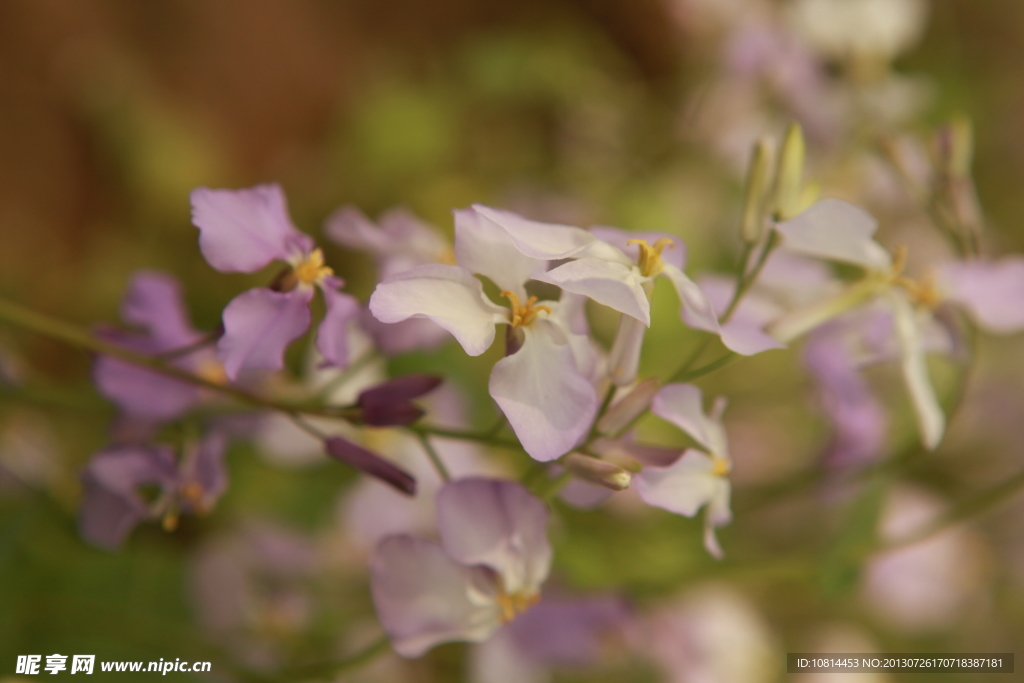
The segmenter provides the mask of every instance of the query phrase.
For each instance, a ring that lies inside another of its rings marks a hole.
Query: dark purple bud
[[[416,489],[416,482],[413,477],[381,456],[341,437],[331,437],[324,442],[329,456],[388,484],[406,495],[415,495]]]
[[[357,404],[365,409],[369,407],[407,402],[425,395],[439,386],[443,380],[439,376],[423,374],[413,374],[393,379],[375,386],[360,393],[358,399]]]
[[[414,423],[424,415],[424,411],[410,402],[402,402],[393,404],[369,405],[363,408],[361,412],[362,423],[369,426],[379,427],[402,426]]]

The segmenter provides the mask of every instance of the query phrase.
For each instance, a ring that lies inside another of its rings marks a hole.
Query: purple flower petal
[[[544,262],[530,257],[517,250],[515,244],[506,232],[487,218],[475,206],[469,209],[454,211],[455,225],[455,251],[457,264],[469,272],[486,276],[502,290],[514,292],[522,299],[526,298],[524,284],[535,273],[543,272],[545,266]]]
[[[445,552],[463,565],[487,565],[501,576],[503,589],[509,595],[535,590],[547,579],[553,554],[546,535],[548,512],[544,504],[516,482],[478,478],[467,478],[448,483],[439,492],[437,500],[438,523]]]
[[[98,356],[94,364],[93,379],[99,391],[128,415],[159,421],[171,420],[183,414],[201,399],[201,391],[195,386],[111,356]],[[101,331],[96,334],[106,341],[140,353],[160,353],[153,340],[147,338],[114,331]]]
[[[220,272],[255,272],[275,260],[285,260],[296,254],[309,252],[313,247],[313,241],[294,227],[288,214],[285,196],[279,184],[268,184],[240,190],[197,188],[191,194],[193,223],[200,229],[200,248],[208,263]]]
[[[176,474],[173,456],[167,447],[123,447],[106,450],[95,455],[82,472],[84,495],[79,513],[79,530],[86,540],[101,547],[112,549],[120,545],[138,522],[149,516],[149,508],[135,490],[141,485],[154,484],[166,490],[174,486]]]
[[[949,298],[967,309],[981,327],[996,333],[1012,333],[1024,329],[1024,257],[1009,257],[996,262],[979,261],[949,264],[943,269],[942,278],[947,286]]]
[[[227,489],[228,481],[224,459],[228,443],[227,434],[214,429],[205,436],[188,455],[181,467],[180,480],[186,486],[191,482],[195,483],[201,493],[198,499],[185,501],[189,511],[204,514],[210,510]]]
[[[376,611],[397,652],[404,657],[418,657],[437,644],[459,640],[477,642],[487,639],[501,625],[500,610],[495,602],[474,600],[472,591],[494,592],[493,576],[484,567],[465,567],[453,560],[437,544],[410,536],[389,536],[379,544],[370,564],[371,590]]]
[[[329,284],[322,289],[326,306],[326,313],[318,328],[316,341],[317,349],[328,364],[339,367],[346,367],[350,361],[349,336],[349,324],[358,320],[361,310],[360,304],[355,297],[338,291]]]
[[[139,271],[133,277],[121,306],[121,317],[126,322],[146,329],[155,341],[160,352],[183,347],[195,342],[203,335],[193,328],[186,312],[180,283],[170,275],[156,271]]]
[[[638,244],[627,244],[632,240],[645,240],[649,245],[653,245],[660,239],[670,239],[673,246],[665,248],[660,255],[663,262],[672,265],[681,270],[685,267],[687,253],[686,248],[679,237],[667,233],[655,232],[632,232],[606,226],[594,226],[589,229],[589,233],[598,239],[616,248],[626,254],[634,263],[639,261],[640,248]]]
[[[591,258],[581,258],[557,267],[546,273],[537,275],[534,279],[556,285],[566,291],[588,297],[619,312],[637,319],[646,326],[650,326],[650,303],[641,281],[632,267],[616,262]]]
[[[276,292],[265,288],[256,288],[244,292],[231,301],[225,309],[223,315],[224,333],[218,345],[218,353],[228,377],[234,381],[243,369],[277,370],[283,366],[283,357],[286,347],[305,332],[310,322],[309,301],[313,293],[313,289],[299,288],[287,293]]]

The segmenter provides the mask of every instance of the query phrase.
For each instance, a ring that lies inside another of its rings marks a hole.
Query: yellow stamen
[[[501,592],[496,599],[501,610],[501,620],[504,625],[512,621],[520,614],[539,601],[539,594],[535,592],[523,592],[512,594]]]
[[[305,285],[314,285],[319,283],[324,278],[333,274],[333,270],[324,265],[324,256],[321,249],[316,248],[295,265],[293,269],[294,274],[299,283]]]
[[[448,247],[442,250],[438,256],[438,263],[449,265],[457,265],[456,256],[453,248]]]
[[[638,244],[640,252],[637,263],[642,274],[646,277],[652,277],[660,273],[663,268],[663,263],[661,258],[661,254],[667,246],[669,249],[674,248],[674,242],[669,238],[659,238],[652,247],[645,239],[631,239],[627,241],[627,245]]]
[[[907,248],[901,244],[895,248],[893,256],[893,265],[889,275],[889,279],[892,285],[902,287],[908,294],[912,302],[916,305],[920,305],[930,309],[935,309],[942,303],[943,297],[937,285],[937,279],[934,270],[928,270],[918,281],[901,274],[907,262]]]
[[[200,362],[196,370],[196,375],[210,382],[220,385],[227,385],[228,379],[224,367],[220,362],[213,358],[207,358]]]
[[[510,302],[512,315],[511,323],[512,327],[529,326],[535,319],[540,312],[544,310],[549,316],[552,312],[551,308],[545,305],[535,305],[538,300],[536,296],[529,297],[525,303],[521,303],[517,294],[508,290],[503,290],[500,294],[503,298],[508,298]]]
[[[712,456],[712,465],[713,467],[712,472],[715,476],[724,477],[728,476],[730,474],[732,467],[731,462],[727,459],[723,457],[715,455],[716,456]]]
[[[167,511],[163,517],[161,525],[165,532],[174,532],[178,526],[179,518],[177,509],[173,507]]]

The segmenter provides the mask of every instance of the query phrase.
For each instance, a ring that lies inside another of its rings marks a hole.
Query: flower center
[[[934,271],[928,271],[917,281],[902,274],[907,258],[907,248],[901,245],[895,248],[893,259],[893,265],[889,275],[889,280],[892,285],[902,287],[908,294],[912,302],[916,305],[921,305],[934,310],[942,303],[943,297],[937,285],[937,279]]]
[[[517,294],[508,290],[503,290],[500,294],[503,298],[509,298],[512,316],[511,321],[512,328],[528,326],[532,323],[541,311],[551,314],[551,308],[545,305],[536,305],[537,300],[537,296],[530,296],[525,303],[521,303]]]
[[[716,476],[721,477],[725,477],[730,474],[732,467],[731,462],[727,459],[723,457],[716,455],[712,457],[712,473]]]
[[[294,275],[299,284],[310,286],[318,284],[325,278],[333,274],[332,268],[324,266],[324,256],[321,248],[317,248],[302,258],[298,263],[293,266]]]
[[[530,607],[538,602],[540,597],[539,593],[531,591],[524,591],[517,593],[509,594],[502,591],[497,597],[497,602],[501,610],[501,620],[502,624],[506,624],[512,621]]]
[[[627,241],[627,245],[637,244],[640,252],[637,263],[643,276],[647,277],[651,277],[655,276],[661,272],[663,268],[663,263],[661,258],[661,254],[667,246],[669,249],[674,248],[674,242],[669,238],[659,238],[652,247],[645,239],[631,239]]]

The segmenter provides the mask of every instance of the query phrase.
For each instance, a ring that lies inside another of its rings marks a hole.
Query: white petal
[[[671,281],[677,292],[682,304],[681,316],[690,327],[710,332],[715,334],[719,334],[719,324],[713,307],[710,301],[698,285],[680,270],[669,264],[665,264],[662,273]]]
[[[871,238],[877,228],[877,221],[864,210],[847,202],[834,199],[824,199],[790,220],[778,224],[774,227],[783,237],[783,246],[787,249],[809,256],[854,264],[869,270],[887,270],[891,265],[891,258],[887,251]]]
[[[514,594],[524,590],[536,592],[548,576],[553,552],[547,538],[548,511],[544,504],[516,482],[481,478],[466,478],[447,483],[437,496],[437,518],[444,549],[452,558],[465,565],[487,565],[502,577],[505,592]]]
[[[711,501],[719,490],[720,477],[713,473],[713,461],[707,454],[692,449],[687,451],[675,464],[665,468],[647,467],[633,477],[632,483],[640,496],[647,504],[689,517],[694,517],[700,508]]]
[[[722,559],[725,555],[720,545],[715,532],[716,527],[727,525],[732,519],[731,511],[729,506],[730,502],[731,486],[727,479],[720,477],[717,490],[706,508],[704,518],[704,547],[715,559]]]
[[[437,544],[407,535],[388,537],[380,543],[370,563],[371,591],[379,619],[390,637],[395,650],[404,657],[418,657],[437,644],[453,641],[479,642],[486,639],[501,625],[499,608],[495,602],[480,597],[474,589],[480,581],[483,569],[462,566],[449,557]]]
[[[639,320],[629,316],[620,316],[619,323],[609,356],[609,376],[615,385],[621,387],[629,385],[635,381],[637,377],[639,364],[646,328]]]
[[[642,285],[646,279],[635,268],[603,260],[590,258],[582,258],[562,265],[534,278],[540,281],[556,285],[569,292],[588,297],[621,313],[634,317],[646,326],[650,326],[650,303]]]
[[[454,211],[455,225],[455,251],[457,264],[470,272],[486,276],[501,289],[515,292],[521,299],[525,299],[524,283],[545,269],[545,263],[521,253],[507,233],[485,217],[473,208]]]
[[[512,212],[494,209],[477,203],[468,210],[475,213],[485,222],[502,230],[510,237],[520,252],[535,259],[556,260],[579,256],[599,240],[581,228],[566,225],[546,223],[526,219]]]
[[[704,414],[700,389],[692,384],[676,384],[665,385],[655,397],[652,403],[652,412],[662,418],[672,423],[687,433],[710,453],[725,457],[728,453],[727,443],[724,429],[721,422]],[[716,410],[722,410],[721,404],[716,401]]]
[[[488,300],[483,292],[482,284],[467,271],[456,266],[438,265],[425,265],[399,275],[378,285],[370,300],[369,307],[375,318],[386,323],[395,323],[411,318],[427,318],[452,333],[470,356],[480,355],[490,347],[495,337],[494,325],[507,321],[507,310]]]
[[[564,454],[576,445],[589,429],[597,407],[597,400],[593,386],[579,371],[570,345],[559,340],[563,336],[550,322],[539,321],[524,329],[526,339],[516,353],[501,360],[494,366],[489,383],[489,391],[504,413],[527,453],[539,461],[550,461]]]
[[[945,418],[930,380],[913,308],[904,295],[893,290],[887,297],[891,303],[901,355],[901,369],[917,419],[923,443],[930,450],[936,448],[941,440],[945,429]]]

